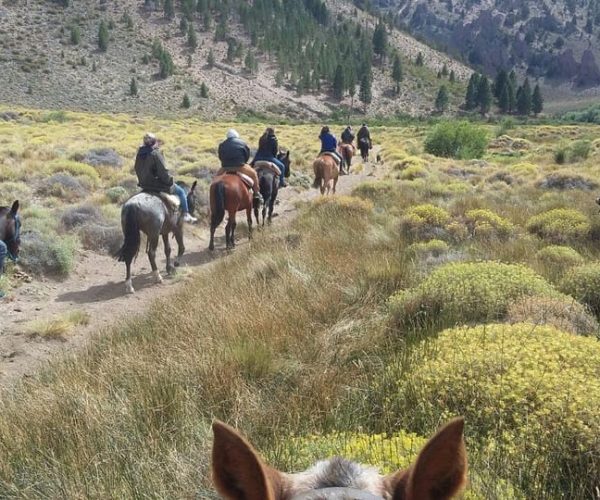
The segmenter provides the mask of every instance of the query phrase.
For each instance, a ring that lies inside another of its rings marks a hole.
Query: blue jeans
[[[286,170],[286,168],[282,161],[274,157],[258,156],[253,161],[253,163],[259,161],[264,161],[271,162],[277,166],[281,170],[281,174],[279,177],[279,186],[283,186]]]
[[[182,187],[177,184],[174,184],[174,188],[175,194],[179,197],[181,206],[181,210],[185,213],[189,213],[189,209],[187,200],[187,196],[185,191]]]
[[[0,274],[2,274],[4,267],[5,260],[8,253],[8,250],[6,245],[4,241],[0,240]]]

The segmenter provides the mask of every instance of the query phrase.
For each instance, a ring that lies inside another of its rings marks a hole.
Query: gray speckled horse
[[[127,293],[134,293],[131,276],[131,263],[138,254],[141,242],[140,230],[147,235],[147,253],[156,283],[162,283],[162,278],[156,264],[156,252],[160,235],[163,239],[167,273],[171,274],[179,263],[179,259],[183,254],[185,249],[183,241],[183,221],[181,213],[174,213],[168,208],[160,197],[154,194],[142,192],[131,197],[123,206],[121,212],[121,220],[124,237],[124,243],[115,256],[121,262],[125,262],[126,268],[126,279],[125,284]],[[173,264],[171,261],[171,250],[169,239],[170,233],[173,233],[178,245],[178,254]]]

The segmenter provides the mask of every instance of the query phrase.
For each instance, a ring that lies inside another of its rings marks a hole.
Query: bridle
[[[367,492],[347,487],[332,487],[304,492],[293,496],[291,500],[383,500],[383,497]]]
[[[15,229],[14,233],[12,237],[3,241],[7,244],[7,254],[10,260],[16,263],[18,261],[18,257],[10,250],[9,244],[14,243],[18,241],[20,237],[21,227],[21,222],[20,218],[18,214],[13,214],[12,217],[14,221],[15,225]]]

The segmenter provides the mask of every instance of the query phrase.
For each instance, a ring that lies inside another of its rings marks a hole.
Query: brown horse
[[[249,235],[251,239],[252,231],[252,215],[253,201],[252,196],[248,188],[240,177],[236,173],[232,172],[215,177],[210,187],[210,204],[211,218],[209,250],[214,250],[214,234],[216,229],[223,220],[226,210],[228,214],[228,221],[225,229],[226,237],[226,248],[231,249],[235,247],[235,239],[236,217],[237,211],[246,210]]]
[[[339,169],[335,160],[329,154],[323,154],[314,161],[313,166],[315,177],[313,187],[320,189],[321,195],[325,194],[325,192],[335,194],[339,175]]]
[[[460,492],[466,483],[467,459],[463,435],[464,422],[461,417],[451,421],[427,442],[411,467],[385,476],[379,475],[375,469],[357,464],[338,457],[319,462],[307,471],[297,474],[285,474],[265,464],[251,445],[234,429],[219,421],[213,422],[213,434],[212,467],[214,484],[221,496],[228,500],[282,500],[351,499],[374,500],[392,499],[415,500],[446,500],[452,498]]]
[[[343,159],[343,164],[340,173],[344,173],[349,174],[352,160],[355,151],[353,145],[351,144],[342,143],[339,147],[340,153]]]

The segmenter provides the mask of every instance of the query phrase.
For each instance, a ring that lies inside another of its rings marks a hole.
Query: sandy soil
[[[208,251],[208,228],[199,226],[187,226],[185,237],[186,251],[177,274],[168,277],[162,270],[164,280],[163,284],[155,284],[146,255],[140,254],[133,268],[134,275],[133,282],[136,293],[132,295],[125,294],[124,279],[124,265],[107,256],[88,251],[81,253],[74,271],[69,278],[61,282],[31,277],[4,299],[0,300],[0,385],[6,385],[31,375],[56,355],[80,348],[93,333],[106,329],[132,312],[143,313],[152,303],[153,299],[172,293],[183,284],[194,270],[208,266],[216,259],[224,258],[228,255],[224,248],[224,232],[221,227],[217,232],[215,252]],[[67,314],[71,311],[84,311],[89,314],[89,325],[76,327],[64,340],[52,340],[33,336],[29,333],[31,321],[48,320]],[[291,221],[296,214],[298,202],[312,199],[319,195],[317,190],[302,191],[290,187],[279,191],[280,202],[275,211],[278,216],[267,230],[274,231]],[[360,182],[379,173],[383,167],[373,164],[367,164],[360,172],[341,177],[338,183],[338,193],[348,193]],[[239,230],[238,243],[242,246],[248,242]],[[159,267],[164,266],[164,256],[159,246]],[[361,159],[354,159],[354,166],[362,164]]]

